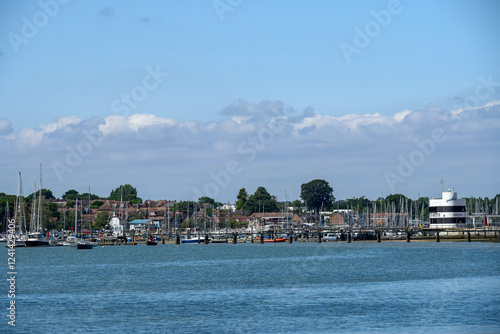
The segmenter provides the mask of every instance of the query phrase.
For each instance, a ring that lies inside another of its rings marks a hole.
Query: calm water
[[[427,242],[386,242],[380,243],[357,243],[238,244],[131,246],[110,246],[84,250],[67,247],[16,249],[17,270],[16,327],[7,326],[8,286],[4,280],[0,300],[3,311],[0,332],[33,333],[105,332],[144,333],[156,332],[171,333],[274,333],[391,332],[500,333],[500,244],[487,243]],[[2,252],[3,269],[7,272],[7,250]]]

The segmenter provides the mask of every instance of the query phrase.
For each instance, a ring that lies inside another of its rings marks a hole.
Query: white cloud
[[[366,195],[371,198],[391,192],[382,174],[387,171],[397,171],[400,157],[408,159],[409,155],[420,147],[415,142],[424,142],[432,137],[433,130],[440,129],[446,139],[435,145],[432,154],[426,155],[425,160],[404,182],[398,185],[397,191],[412,196],[419,192],[425,194],[422,189],[432,178],[447,175],[450,179],[454,177],[465,187],[469,184],[483,184],[488,188],[498,180],[497,171],[500,164],[498,154],[500,119],[500,102],[494,101],[481,107],[463,110],[458,114],[430,105],[420,110],[405,110],[393,115],[382,115],[377,113],[349,114],[337,117],[327,115],[315,114],[309,109],[300,114],[279,103],[282,113],[260,113],[256,109],[270,110],[273,103],[269,102],[247,106],[254,114],[241,115],[207,123],[192,121],[175,120],[151,114],[135,114],[128,117],[114,115],[101,119],[80,120],[75,117],[58,118],[55,122],[9,134],[10,141],[0,136],[0,148],[8,157],[2,170],[3,175],[12,174],[19,168],[34,168],[42,160],[47,167],[56,162],[69,167],[63,182],[58,181],[53,170],[45,171],[47,183],[60,188],[61,193],[80,184],[84,187],[91,183],[95,188],[102,187],[103,196],[119,184],[130,183],[156,197],[155,192],[168,191],[173,198],[186,199],[192,197],[194,187],[201,190],[208,184],[223,183],[215,197],[225,201],[233,198],[242,186],[252,190],[262,184],[281,196],[280,187],[287,186],[291,197],[299,198],[300,184],[319,177],[331,180],[333,188],[345,197]],[[462,166],[464,161],[476,161],[475,169],[480,177],[475,180],[464,180],[459,173],[465,173]],[[216,182],[214,175],[225,175],[228,162],[236,162],[241,170],[231,177],[227,185],[220,179]],[[71,154],[79,154],[79,159],[71,159]],[[280,120],[279,129],[275,122],[276,118]],[[292,182],[297,189],[290,189]]]
[[[150,114],[134,114],[128,117],[125,117],[117,115],[113,115],[105,118],[104,123],[99,125],[99,129],[103,134],[105,136],[112,134],[117,134],[131,132],[138,132],[143,129],[149,127],[157,125],[162,126],[173,126],[177,124],[175,120],[160,117]]]
[[[13,131],[12,123],[7,119],[3,118],[0,117],[0,136],[5,136],[11,134]]]
[[[404,110],[404,111],[397,113],[393,116],[393,118],[397,123],[401,123],[405,118],[407,116],[411,114],[411,111],[409,110]]]
[[[14,138],[18,140],[21,146],[25,145],[30,146],[37,146],[41,144],[45,136],[60,130],[66,129],[70,126],[79,124],[81,121],[80,119],[74,116],[58,117],[55,122],[45,125],[41,125],[37,128],[26,128],[20,131],[20,133],[16,136],[10,138],[14,139]]]

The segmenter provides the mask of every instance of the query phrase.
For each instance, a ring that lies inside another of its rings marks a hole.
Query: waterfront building
[[[448,189],[448,191],[442,191],[442,199],[430,199],[429,208],[430,228],[447,228],[466,227],[466,199],[457,199],[457,193]]]

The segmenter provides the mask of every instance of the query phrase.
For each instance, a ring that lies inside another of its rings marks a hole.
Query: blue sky
[[[120,184],[132,183],[141,197],[191,199],[197,190],[221,201],[233,200],[242,186],[252,193],[261,184],[280,199],[299,197],[301,183],[320,177],[329,181],[337,198],[367,196],[371,199],[397,192],[411,196],[439,196],[441,175],[462,195],[493,196],[498,192],[499,108],[495,102],[500,100],[500,26],[498,1],[250,1],[68,1],[45,0],[39,1],[5,1],[0,4],[0,145],[6,158],[2,164],[0,191],[15,193],[19,169],[31,180],[35,178],[40,161],[44,164],[45,185],[59,195],[71,188],[86,190],[89,185],[103,197]],[[436,147],[429,155],[415,143],[433,140]],[[436,128],[444,129],[446,139],[438,143],[431,135]],[[279,131],[268,132],[272,121],[278,119],[286,125]],[[226,167],[233,162],[240,166],[230,174]],[[405,158],[410,163],[407,174],[402,168]],[[250,138],[265,139],[252,147]],[[95,133],[94,143],[85,133]],[[460,120],[460,125],[449,120],[452,116]],[[69,157],[80,149],[72,163]]]

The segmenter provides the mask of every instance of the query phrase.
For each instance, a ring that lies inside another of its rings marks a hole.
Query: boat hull
[[[48,247],[50,246],[50,242],[45,240],[29,240],[29,239],[25,241],[25,247]]]
[[[77,249],[93,249],[93,244],[89,243],[78,243],[76,246]]]
[[[185,239],[180,241],[182,242],[180,243],[189,244],[196,244],[198,243],[198,239]],[[200,239],[200,243],[204,240]]]
[[[266,239],[262,242],[267,243],[282,242],[286,242],[287,240],[287,238],[279,238],[275,239]]]

